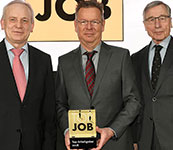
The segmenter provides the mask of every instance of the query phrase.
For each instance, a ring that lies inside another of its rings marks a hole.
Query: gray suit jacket
[[[171,38],[163,63],[161,67],[159,78],[155,92],[153,92],[150,80],[149,73],[148,62],[148,58],[149,48],[150,44],[145,47],[140,51],[131,56],[133,57],[132,58],[137,78],[138,86],[140,90],[142,98],[142,100],[144,108],[141,114],[140,121],[138,121],[138,125],[139,124],[141,129],[137,131],[139,136],[140,135],[138,139],[139,147],[140,150],[150,150],[152,141],[153,128],[153,124],[155,124],[155,128],[158,138],[159,141],[163,150],[169,150],[173,149],[173,141],[172,143],[173,137],[173,83],[173,38]]]
[[[111,127],[116,133],[118,137],[117,140],[110,139],[107,144],[102,148],[105,150],[112,150],[112,148],[120,150],[132,150],[132,143],[131,132],[129,126],[133,121],[137,115],[139,111],[140,107],[139,98],[137,90],[135,83],[135,79],[128,50],[108,45],[103,42],[101,48],[98,65],[98,72],[97,70],[95,85],[92,99],[91,99],[85,82],[84,75],[82,67],[81,52],[80,47],[61,57],[59,59],[58,73],[56,79],[56,93],[58,121],[61,129],[64,133],[64,129],[68,128],[68,118],[67,111],[70,109],[85,109],[96,108],[96,121],[98,126],[102,128],[105,127]]]

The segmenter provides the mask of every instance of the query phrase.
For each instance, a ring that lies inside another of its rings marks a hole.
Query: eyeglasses
[[[164,23],[168,20],[166,19],[171,17],[166,15],[162,15],[158,17],[150,17],[144,20],[146,22],[150,24],[154,24],[156,21],[157,18],[160,22],[160,23]]]
[[[87,20],[77,20],[78,23],[80,23],[80,25],[84,26],[88,25],[89,22],[91,24],[89,25],[95,26],[99,25],[101,22],[102,21],[96,20],[89,21]]]

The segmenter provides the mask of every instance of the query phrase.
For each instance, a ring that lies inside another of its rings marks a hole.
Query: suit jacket
[[[129,150],[133,149],[131,133],[129,126],[138,114],[140,106],[137,89],[135,83],[134,74],[131,63],[128,50],[108,45],[102,42],[99,59],[98,65],[98,69],[96,75],[95,85],[93,95],[91,100],[84,77],[82,65],[81,52],[80,47],[63,56],[59,57],[59,64],[56,85],[56,93],[58,121],[61,129],[63,131],[68,128],[68,116],[67,111],[70,109],[89,109],[96,108],[96,121],[98,126],[102,128],[105,127],[110,127],[117,133],[117,140],[110,139],[107,143],[103,148],[105,150],[112,150],[112,148],[120,150]]]
[[[171,40],[168,46],[166,54],[163,62],[161,68],[159,77],[155,91],[152,90],[149,73],[148,56],[150,44],[145,47],[140,51],[132,55],[132,59],[135,70],[136,75],[137,77],[138,87],[140,90],[142,98],[143,106],[143,110],[141,114],[141,121],[137,121],[139,126],[140,124],[141,130],[137,131],[140,133],[140,137],[138,138],[139,146],[139,150],[150,150],[151,148],[153,129],[153,125],[155,125],[155,130],[162,149],[164,150],[168,150],[173,149],[173,141],[172,143],[173,135],[173,127],[172,129],[173,123],[173,85],[173,58],[172,60],[173,52],[173,39],[171,36]]]
[[[27,86],[26,91],[23,102],[21,102],[20,98],[15,81],[10,63],[5,45],[4,40],[0,43],[0,66],[1,70],[0,77],[0,136],[0,150],[19,150],[20,141],[22,143],[24,150],[55,150],[56,140],[55,107],[55,103],[54,84],[53,80],[51,60],[48,55],[29,45],[28,44],[29,56],[29,74]]]

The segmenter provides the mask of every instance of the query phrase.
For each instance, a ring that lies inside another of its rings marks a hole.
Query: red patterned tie
[[[88,89],[89,92],[91,97],[92,97],[94,88],[95,78],[95,72],[94,65],[92,59],[93,55],[94,57],[95,51],[94,51],[90,53],[86,52],[85,54],[86,54],[88,59],[87,59],[85,71],[85,78]]]
[[[20,56],[24,50],[22,49],[14,49],[10,50],[12,51],[14,55],[13,64],[13,72],[15,79],[18,90],[21,100],[22,102],[23,100],[26,88],[26,79],[24,69],[20,59]]]

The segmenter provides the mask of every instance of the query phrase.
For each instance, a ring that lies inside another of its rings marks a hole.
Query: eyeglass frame
[[[76,22],[80,23],[83,27],[84,26],[88,25],[89,22],[91,24],[89,25],[95,26],[100,25],[98,24],[102,23],[102,21],[96,20],[90,20],[92,21],[84,20],[80,20],[76,19]]]
[[[157,18],[159,21],[161,21],[161,22],[163,21],[163,22],[165,22],[167,18],[171,18],[171,16],[170,15],[161,15],[157,17],[150,17],[144,20],[144,22],[148,22],[149,24],[154,24],[156,21]],[[153,20],[150,20],[153,19]],[[163,18],[162,17],[163,17]],[[162,18],[162,19],[161,18]]]

